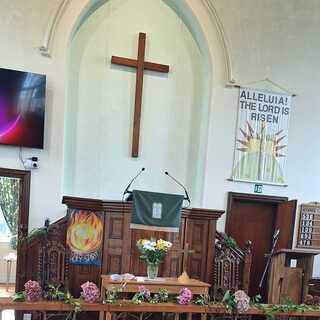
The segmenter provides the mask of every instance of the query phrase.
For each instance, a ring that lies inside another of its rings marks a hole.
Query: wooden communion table
[[[177,279],[179,278],[157,278],[154,280],[150,280],[145,277],[136,277],[136,280],[118,281],[112,280],[110,275],[102,275],[101,292],[101,297],[105,299],[106,290],[111,290],[124,284],[121,290],[122,293],[135,293],[139,291],[139,286],[143,286],[148,289],[149,289],[151,293],[155,293],[159,292],[159,289],[165,289],[169,291],[169,294],[178,294],[182,288],[186,287],[190,289],[193,294],[200,295],[208,295],[210,284],[194,279],[189,279],[182,282]],[[106,312],[105,316],[103,311],[100,314],[100,320],[105,319],[110,320],[112,316],[111,312]],[[188,320],[192,318],[192,312],[186,311]],[[201,319],[206,319],[206,313],[201,313]],[[174,311],[175,315],[175,319],[179,319],[179,313]]]

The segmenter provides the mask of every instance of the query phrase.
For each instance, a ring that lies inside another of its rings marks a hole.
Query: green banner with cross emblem
[[[181,212],[184,196],[182,195],[161,193],[145,191],[133,190],[133,206],[131,223],[130,227],[133,229],[139,229],[172,232],[179,232],[181,217]]]

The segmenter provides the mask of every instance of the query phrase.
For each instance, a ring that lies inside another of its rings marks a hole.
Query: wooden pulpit
[[[303,303],[308,292],[308,284],[312,276],[314,255],[318,253],[302,250],[281,249],[275,253],[275,254],[272,258],[268,288],[268,303],[277,304],[286,303],[288,299],[297,304]]]
[[[137,239],[146,238],[160,238],[170,241],[173,245],[160,266],[159,276],[166,277],[178,277],[185,268],[190,277],[211,284],[213,283],[213,270],[215,250],[216,228],[217,219],[222,215],[224,211],[199,208],[187,208],[182,210],[180,230],[176,233],[130,229],[132,202],[111,201],[70,197],[64,197],[63,202],[68,208],[91,212],[99,212],[103,218],[104,234],[101,265],[81,265],[69,264],[67,270],[68,277],[67,281],[70,292],[75,296],[79,296],[81,284],[87,281],[91,281],[100,284],[100,274],[125,273],[131,273],[141,276],[146,275],[146,263],[140,259],[140,254],[136,246]],[[37,262],[40,258],[38,249],[40,244],[38,240],[28,242],[27,252],[34,256],[26,268],[26,279],[37,279],[40,268]],[[55,226],[56,234],[61,244],[66,246],[66,236],[67,222],[65,217],[50,225],[50,229]],[[194,253],[189,254],[189,250]]]
[[[116,273],[120,274],[129,272],[141,276],[146,275],[146,263],[140,259],[140,254],[136,246],[136,242],[142,238],[160,238],[172,242],[173,246],[165,257],[164,262],[160,265],[159,276],[168,277],[177,277],[182,273],[184,256],[183,250],[187,247],[195,251],[192,255],[188,255],[187,262],[187,271],[191,278],[198,279],[212,284],[214,253],[215,253],[216,221],[223,213],[223,211],[205,209],[191,208],[183,209],[182,212],[180,229],[179,233],[171,233],[165,232],[130,229],[132,202],[109,201],[69,197],[64,197],[63,202],[70,209],[77,209],[87,211],[103,212],[104,221],[104,238],[102,266],[92,266],[70,265],[69,269],[70,279],[70,289],[72,293],[77,294],[81,283],[85,282],[89,279],[95,283],[99,283],[101,274],[109,274]]]

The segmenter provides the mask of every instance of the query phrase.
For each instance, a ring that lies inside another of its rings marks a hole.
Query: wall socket
[[[32,320],[32,314],[25,313],[24,315],[23,313],[23,320]]]

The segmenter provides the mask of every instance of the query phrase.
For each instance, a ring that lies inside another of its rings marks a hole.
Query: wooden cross
[[[133,128],[132,149],[132,157],[136,158],[139,154],[140,125],[143,84],[144,70],[148,70],[160,72],[165,73],[169,73],[169,66],[145,61],[145,49],[146,33],[139,33],[138,51],[138,55],[137,59],[132,59],[121,57],[116,56],[112,56],[110,63],[124,66],[136,68],[136,88],[135,97],[134,120]]]
[[[196,250],[191,250],[189,249],[189,245],[190,244],[186,243],[184,249],[180,251],[183,255],[183,273],[179,276],[178,280],[181,282],[186,282],[190,279],[189,278],[187,271],[188,255],[196,252],[194,251]]]

